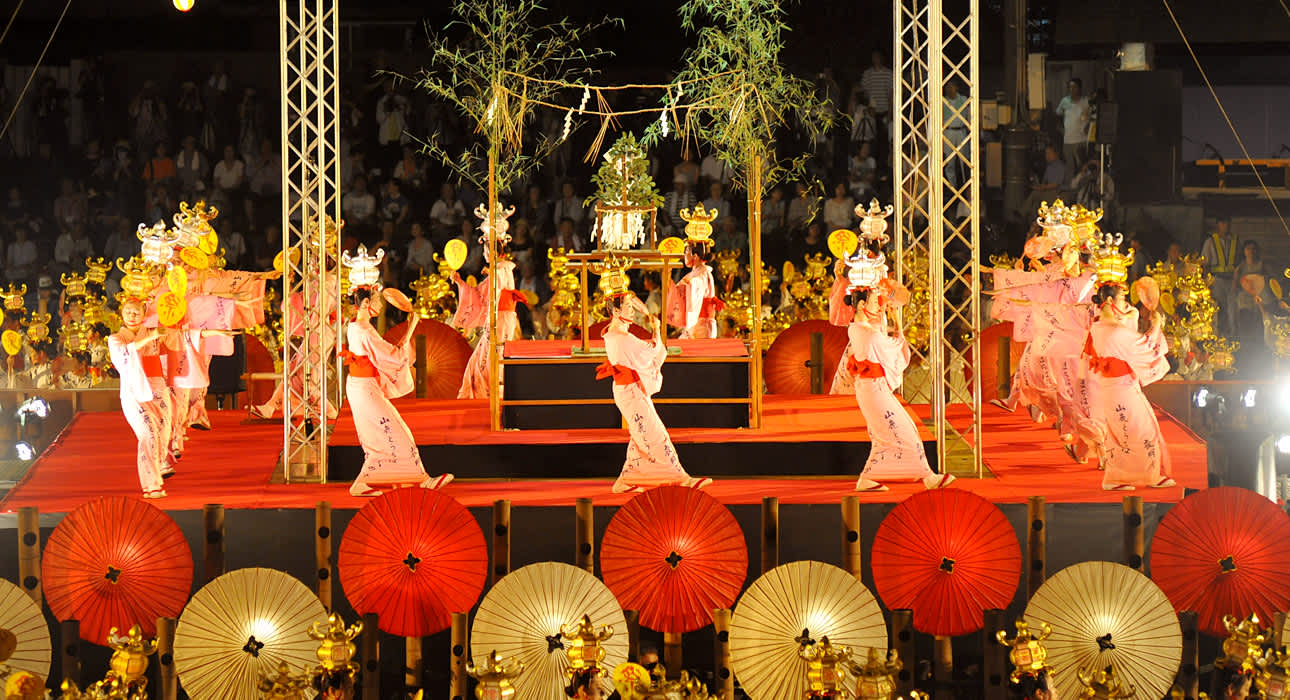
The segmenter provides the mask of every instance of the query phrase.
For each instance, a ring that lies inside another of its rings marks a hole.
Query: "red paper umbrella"
[[[1274,612],[1286,610],[1290,603],[1290,584],[1285,575],[1290,568],[1290,518],[1271,501],[1251,491],[1233,487],[1216,487],[1194,493],[1168,511],[1156,531],[1151,543],[1150,560],[1151,575],[1178,611],[1191,610],[1197,612],[1200,629],[1214,636],[1227,636],[1222,617],[1229,614],[1244,618],[1254,612],[1263,620],[1271,620]]]
[[[846,328],[833,325],[823,320],[809,320],[795,324],[779,334],[767,351],[764,368],[764,374],[767,391],[774,394],[809,394],[811,389],[811,335],[819,332],[823,339],[823,377],[824,391],[828,391],[837,367],[848,343],[848,336]]]
[[[258,338],[248,333],[244,335],[246,351],[246,370],[248,374],[269,374],[275,371],[274,357]],[[274,381],[248,381],[246,390],[239,400],[243,403],[262,404],[269,401],[276,389]]]
[[[882,522],[873,544],[872,567],[876,588],[888,609],[913,609],[915,628],[922,632],[942,636],[962,635],[982,629],[984,610],[1006,608],[1014,597],[1021,573],[1021,554],[1015,531],[1002,512],[985,498],[959,489],[940,489],[921,492],[900,503]]]
[[[639,610],[641,624],[658,632],[681,633],[700,629],[711,622],[711,610],[733,606],[744,582],[747,569],[746,539],[732,514],[710,495],[696,489],[668,485],[639,494],[619,509],[609,524],[602,541],[600,560],[602,577],[623,608]]]
[[[450,627],[451,613],[470,611],[482,592],[488,568],[488,552],[478,523],[465,507],[440,491],[417,488],[406,488],[386,492],[363,507],[346,528],[339,552],[338,569],[345,594],[358,613],[378,613],[382,631],[406,637],[419,637],[434,634]]]
[[[425,337],[424,367],[426,378],[426,398],[456,398],[472,349],[460,332],[445,323],[433,320],[420,320],[413,335]],[[387,330],[384,338],[390,342],[401,342],[407,326],[402,323]],[[416,360],[419,364],[422,358]]]
[[[50,608],[59,620],[79,620],[81,639],[105,646],[111,627],[124,631],[138,623],[146,635],[154,635],[157,617],[178,617],[192,589],[193,565],[189,545],[178,525],[162,511],[147,502],[121,497],[105,497],[84,504],[67,515],[52,532],[42,558],[43,587]]]

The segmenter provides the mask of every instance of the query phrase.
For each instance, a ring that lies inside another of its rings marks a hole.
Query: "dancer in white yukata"
[[[495,216],[498,258],[492,266],[492,273],[481,283],[475,285],[467,284],[455,270],[452,276],[457,288],[459,304],[452,321],[453,326],[462,329],[480,329],[478,340],[468,361],[457,399],[487,398],[491,389],[489,371],[489,349],[492,337],[489,308],[494,276],[498,284],[497,315],[498,337],[501,345],[518,337],[519,325],[516,309],[517,303],[524,303],[524,295],[515,289],[514,272],[516,265],[509,255],[510,239],[508,218],[516,211],[513,206]],[[478,239],[483,247],[485,261],[492,261],[492,255],[488,241],[489,229],[485,208],[481,203],[474,212],[482,221],[480,229],[484,234]],[[503,380],[499,366],[499,388]]]
[[[405,395],[413,389],[411,341],[419,318],[418,314],[409,314],[407,331],[397,345],[385,341],[371,324],[371,319],[381,313],[385,298],[389,298],[405,311],[412,309],[406,298],[396,290],[381,291],[379,266],[384,250],[370,256],[362,245],[354,257],[344,254],[342,258],[349,271],[354,318],[345,326],[345,345],[340,354],[347,364],[346,393],[360,443],[364,452],[364,464],[349,493],[355,496],[380,496],[380,488],[413,485],[437,490],[454,480],[450,472],[432,478],[425,472],[413,434],[389,399]]]
[[[904,480],[921,480],[927,489],[943,488],[956,480],[951,474],[935,474],[929,466],[924,447],[915,423],[895,395],[911,357],[911,350],[899,328],[889,329],[884,307],[885,301],[881,287],[888,274],[885,259],[881,254],[874,256],[862,247],[857,255],[847,259],[849,302],[855,310],[854,317],[848,328],[849,342],[848,368],[853,377],[857,404],[865,420],[871,443],[870,454],[856,484],[857,491],[887,491],[883,481]]]
[[[163,472],[170,470],[170,426],[171,416],[170,395],[161,358],[161,335],[155,327],[144,327],[146,313],[145,298],[124,298],[120,309],[123,325],[118,332],[108,337],[108,346],[113,365],[119,373],[122,410],[138,441],[137,472],[144,499],[164,498],[167,494],[163,486]]]
[[[644,304],[630,290],[625,265],[611,259],[602,272],[600,282],[610,322],[604,334],[607,360],[597,367],[597,379],[613,378],[613,398],[627,425],[630,436],[626,459],[620,475],[611,488],[614,493],[638,493],[655,486],[674,485],[701,488],[711,483],[711,478],[692,477],[683,469],[669,435],[650,398],[660,390],[662,385],[661,368],[668,354],[658,318],[649,314]],[[651,341],[642,340],[628,332],[635,314],[653,331]]]
[[[1167,488],[1177,485],[1171,477],[1170,457],[1153,408],[1142,391],[1143,386],[1159,380],[1168,373],[1167,346],[1158,314],[1154,314],[1146,334],[1140,331],[1138,310],[1128,301],[1127,268],[1133,264],[1133,250],[1126,255],[1119,252],[1122,235],[1104,234],[1094,256],[1099,287],[1093,301],[1100,307],[1099,319],[1091,326],[1086,350],[1090,371],[1091,404],[1094,417],[1106,425],[1107,441],[1102,449],[1103,489],[1111,491],[1129,491],[1138,487]]]
[[[725,305],[716,295],[716,285],[709,262],[712,256],[712,221],[719,215],[717,210],[706,210],[701,202],[694,210],[682,209],[679,214],[687,223],[685,230],[687,238],[684,254],[684,264],[691,270],[670,290],[667,301],[667,318],[669,323],[681,329],[680,338],[689,339],[718,338],[716,318]]]

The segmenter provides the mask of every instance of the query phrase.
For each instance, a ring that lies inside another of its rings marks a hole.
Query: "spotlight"
[[[173,6],[181,12],[187,12],[193,8],[195,0],[172,0]]]
[[[25,462],[30,461],[36,456],[36,451],[30,444],[24,441],[20,441],[15,444],[14,448],[18,459]]]
[[[1198,408],[1206,408],[1208,404],[1212,401],[1215,395],[1206,387],[1202,387],[1195,392],[1194,393],[1192,398],[1194,405]]]
[[[19,406],[15,417],[24,422],[29,418],[34,417],[41,419],[48,417],[50,410],[49,402],[37,396],[26,400]]]
[[[1255,408],[1257,397],[1257,390],[1254,388],[1250,388],[1241,394],[1241,402],[1245,408]]]
[[[1290,435],[1281,435],[1276,441],[1276,447],[1279,453],[1284,454],[1290,454]]]

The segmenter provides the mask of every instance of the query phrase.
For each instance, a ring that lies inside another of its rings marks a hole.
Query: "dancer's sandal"
[[[862,478],[857,481],[855,489],[858,492],[883,492],[890,491],[888,487],[878,482]]]
[[[1151,488],[1170,488],[1176,486],[1176,481],[1169,477],[1164,477],[1159,481],[1151,486]]]
[[[174,476],[176,472],[174,468],[169,466],[160,471],[160,475],[163,479],[168,479]]]
[[[423,488],[434,490],[440,489],[452,482],[455,478],[454,474],[450,473],[445,473],[435,477],[429,477],[419,484]]]
[[[989,404],[1006,411],[1010,413],[1014,411],[1016,407],[1009,407],[1005,401],[996,398],[989,400]]]
[[[625,493],[630,494],[635,494],[644,493],[646,489],[642,487],[623,483],[615,482],[611,488],[611,492],[617,494]]]
[[[251,418],[261,420],[272,420],[272,411],[267,411],[263,406],[254,404],[248,404],[248,413]]]
[[[167,497],[167,492],[163,489],[156,489],[147,491],[143,493],[143,499],[158,499]]]
[[[697,489],[702,489],[709,485],[714,481],[710,478],[704,477],[690,477],[683,482],[681,486]]]
[[[1073,461],[1078,464],[1083,464],[1087,461],[1079,457],[1073,444],[1064,444],[1064,450]]]
[[[955,481],[956,477],[950,474],[934,474],[921,480],[927,490],[932,490],[939,489],[947,487]]]
[[[1135,487],[1130,484],[1104,484],[1102,488],[1105,491],[1114,491],[1119,492],[1130,491],[1134,491]]]
[[[349,491],[351,496],[358,497],[374,497],[382,495],[382,491],[371,487],[365,484],[355,483],[357,484],[352,485]]]

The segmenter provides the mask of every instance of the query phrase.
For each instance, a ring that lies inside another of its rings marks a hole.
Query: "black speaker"
[[[1117,188],[1117,197],[1122,204],[1139,204],[1175,200],[1180,194],[1181,177],[1179,160],[1182,136],[1181,71],[1121,71],[1114,74],[1113,100],[1117,104],[1113,179]]]
[[[1102,102],[1095,107],[1097,111],[1095,141],[1097,145],[1112,145],[1117,144],[1119,104],[1114,102]]]

